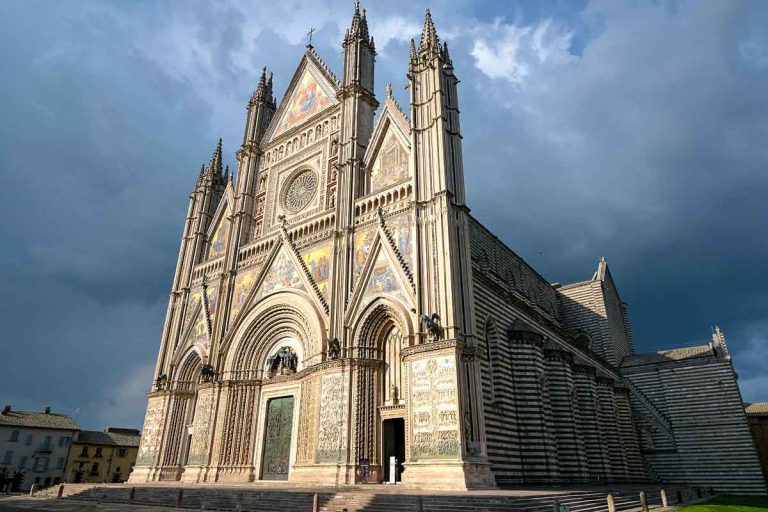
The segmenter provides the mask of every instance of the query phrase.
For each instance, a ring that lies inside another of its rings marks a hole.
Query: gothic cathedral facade
[[[138,456],[130,481],[241,482],[281,480],[311,484],[351,484],[396,479],[408,484],[448,489],[487,488],[501,483],[638,481],[649,477],[642,455],[629,396],[636,391],[618,371],[622,357],[635,353],[629,323],[604,261],[593,279],[598,288],[552,286],[469,215],[465,199],[457,82],[447,45],[441,44],[428,11],[419,45],[411,44],[408,72],[409,105],[406,114],[387,89],[381,105],[374,91],[375,48],[364,13],[357,4],[343,44],[343,73],[339,80],[310,45],[278,106],[273,96],[271,74],[263,73],[249,104],[236,181],[223,169],[221,143],[201,172],[191,195]],[[597,296],[601,291],[602,317],[584,302]],[[651,427],[663,421],[646,410]],[[391,456],[396,458],[395,475],[390,469]]]

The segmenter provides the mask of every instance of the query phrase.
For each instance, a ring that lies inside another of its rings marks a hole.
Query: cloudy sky
[[[459,79],[467,188],[472,212],[551,281],[572,282],[590,278],[601,255],[607,258],[630,312],[639,351],[648,351],[707,342],[712,324],[722,326],[734,356],[745,401],[768,400],[768,95],[768,1],[569,1],[364,0],[377,48],[377,87],[380,98],[389,81],[403,104],[409,39],[419,35],[425,7],[431,7],[441,38],[448,40]],[[304,50],[306,31],[315,26],[315,48],[338,71],[341,37],[352,13],[352,0],[129,1],[26,1],[4,2],[0,26],[0,172],[3,177],[0,231],[1,324],[0,401],[21,409],[52,409],[73,414],[84,428],[141,425],[189,193],[199,169],[222,136],[230,166],[243,129],[245,104],[264,64],[274,70],[277,92],[282,94]]]

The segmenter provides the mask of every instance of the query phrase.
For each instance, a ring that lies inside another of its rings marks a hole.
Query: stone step
[[[320,512],[390,512],[394,510],[404,512],[456,512],[470,510],[474,512],[551,512],[556,501],[573,512],[605,512],[607,505],[605,490],[546,491],[535,494],[530,489],[502,490],[497,494],[481,493],[433,493],[401,488],[368,488],[360,489],[352,487],[332,490],[328,488],[317,489]],[[132,503],[139,505],[174,507],[179,506],[186,509],[255,512],[286,510],[293,512],[311,512],[315,490],[304,488],[287,488],[281,489],[253,487],[146,485],[142,486],[130,486],[122,484],[64,484],[63,499],[110,503],[129,503],[133,488]],[[613,491],[617,512],[631,512],[640,510],[639,494],[641,489],[624,487]],[[659,488],[645,488],[649,509],[659,509],[661,504]],[[667,492],[671,504],[676,502],[677,490],[681,491],[688,501],[698,496],[692,489],[668,487]],[[58,485],[40,492],[39,497],[55,498],[58,494]],[[181,503],[177,502],[181,491]]]

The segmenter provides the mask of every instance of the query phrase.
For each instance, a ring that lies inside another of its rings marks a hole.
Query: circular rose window
[[[304,209],[312,200],[317,192],[318,184],[318,179],[316,174],[310,170],[304,170],[296,175],[288,184],[285,190],[283,198],[283,205],[285,209],[292,213],[296,213]]]

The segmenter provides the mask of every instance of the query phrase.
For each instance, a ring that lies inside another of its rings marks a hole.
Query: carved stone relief
[[[459,425],[459,407],[456,380],[456,366],[454,358],[450,356],[440,356],[414,361],[411,366],[412,432],[412,460],[446,458],[460,457],[461,447]]]
[[[317,434],[316,419],[317,421],[317,399],[319,379],[315,378],[310,378],[302,383],[301,400],[301,406],[299,420],[299,429],[297,449],[297,462],[309,463],[314,461],[315,449]]]
[[[203,388],[198,392],[198,396],[195,408],[192,430],[192,438],[186,465],[201,465],[206,464],[208,451],[208,440],[210,436],[210,431],[213,420],[213,410],[214,394],[212,388]]]
[[[152,465],[155,461],[159,451],[161,440],[161,431],[165,414],[166,400],[166,396],[153,396],[148,399],[148,405],[142,432],[141,441],[136,461],[136,466],[147,466]]]
[[[335,373],[322,376],[322,385],[318,431],[317,453],[316,458],[317,462],[334,462],[342,458],[347,446],[347,441],[348,389],[345,374]]]

